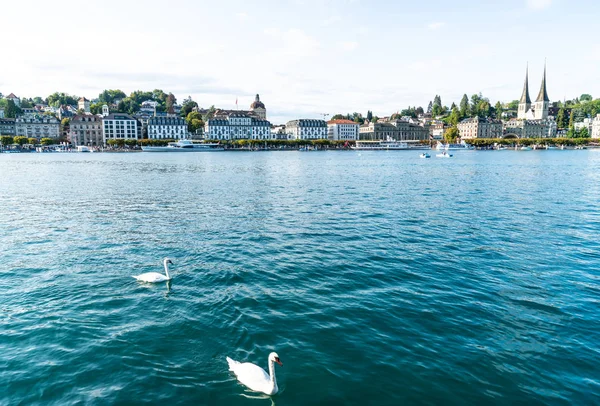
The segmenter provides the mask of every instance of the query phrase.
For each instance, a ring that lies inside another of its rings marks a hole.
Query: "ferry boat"
[[[142,151],[147,152],[203,152],[222,151],[225,149],[218,143],[195,143],[190,140],[178,140],[180,141],[170,143],[166,146],[162,147],[152,146],[142,146]]]
[[[436,147],[437,150],[471,150],[475,149],[474,147],[468,144],[463,140],[461,143],[457,144],[444,144],[438,141]]]
[[[356,145],[351,147],[352,149],[357,150],[405,150],[409,149],[408,144],[404,142],[401,142],[390,140],[386,141],[356,141]]]

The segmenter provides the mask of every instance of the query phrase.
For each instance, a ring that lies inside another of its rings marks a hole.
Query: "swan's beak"
[[[283,365],[279,358],[277,356],[275,359],[275,362],[281,366],[283,366]]]

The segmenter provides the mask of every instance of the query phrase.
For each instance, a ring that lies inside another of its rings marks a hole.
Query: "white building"
[[[591,138],[597,139],[600,138],[600,114],[599,114],[593,119],[592,124]]]
[[[337,119],[335,120],[331,120],[327,123],[328,135],[328,139],[337,141],[340,140],[357,140],[358,138],[360,125],[357,123],[350,120],[344,119]]]
[[[550,119],[540,120],[527,120],[511,119],[503,123],[503,138],[554,138],[557,134],[557,125],[555,121]]]
[[[244,112],[230,112],[230,113],[210,119],[205,123],[205,138],[216,140],[229,140],[244,139],[263,140],[272,139],[271,134],[271,125],[269,121],[260,119],[256,117],[251,116]]]
[[[17,107],[20,107],[20,100],[14,93],[10,93],[9,95],[5,97],[8,100],[12,100]]]
[[[463,120],[459,123],[457,125],[461,139],[488,138],[501,138],[503,135],[503,126],[500,120],[485,119],[478,117],[474,117]]]
[[[588,134],[591,134],[592,130],[593,123],[593,119],[587,118],[583,118],[585,119],[581,122],[577,122],[573,124],[574,129],[578,131],[580,131],[584,128],[588,129]]]
[[[90,113],[90,101],[84,97],[81,97],[78,101],[78,110],[80,110],[84,112],[85,113]]]
[[[78,146],[82,145],[87,146],[101,146],[104,144],[102,126],[102,117],[96,115],[87,114],[83,115],[78,115],[71,118],[69,129],[69,140],[74,146]]]
[[[328,139],[328,129],[327,124],[324,120],[314,119],[299,119],[290,121],[286,125],[286,131],[290,139],[304,140],[311,139]]]
[[[147,100],[143,102],[142,102],[140,106],[140,112],[145,112],[150,114],[154,113],[158,105],[158,102],[151,100]]]
[[[60,121],[51,116],[39,116],[24,116],[20,117],[15,120],[15,136],[24,136],[30,138],[37,138],[38,140],[42,138],[59,138],[60,134]]]
[[[113,139],[138,139],[138,121],[131,116],[126,114],[114,113],[103,118],[103,124],[102,128],[103,134],[103,142],[106,146],[107,141]]]
[[[188,138],[188,128],[184,119],[176,117],[151,117],[148,121],[148,139],[174,139],[176,140]]]

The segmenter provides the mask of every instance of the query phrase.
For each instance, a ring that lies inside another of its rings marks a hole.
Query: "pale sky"
[[[241,108],[247,108],[257,92],[266,106],[268,118],[274,125],[296,118],[320,118],[322,113],[372,112],[383,117],[409,106],[425,106],[439,93],[444,104],[458,103],[462,95],[482,92],[492,103],[520,98],[527,61],[530,69],[530,93],[533,100],[538,94],[545,57],[547,61],[547,88],[552,102],[588,93],[600,98],[600,36],[596,33],[600,22],[600,7],[596,0],[414,1],[321,0],[242,0],[116,1],[110,0],[90,2],[66,0],[59,2],[34,0],[2,2],[0,18],[4,34],[0,52],[0,92],[6,95],[12,92],[21,97],[47,96],[57,90],[93,99],[106,87],[125,91],[162,89],[175,94],[179,101],[189,95],[203,107],[235,108],[236,97]]]

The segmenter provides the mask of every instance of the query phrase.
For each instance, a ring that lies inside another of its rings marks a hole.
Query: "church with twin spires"
[[[544,71],[540,89],[535,103],[532,103],[529,95],[528,84],[528,66],[526,72],[526,76],[522,95],[519,104],[517,118],[523,120],[544,120],[548,118],[549,107],[550,103],[546,87],[546,66],[544,63]]]

